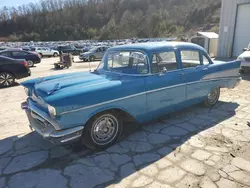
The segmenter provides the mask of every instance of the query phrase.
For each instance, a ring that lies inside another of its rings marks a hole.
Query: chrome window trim
[[[135,94],[120,98],[115,99],[108,101],[100,103],[99,103],[92,105],[81,108],[80,108],[73,110],[63,112],[58,115],[62,115],[70,113],[79,111],[100,106],[122,100],[134,97],[147,94],[156,92],[168,89],[182,86],[186,85],[186,83],[182,84],[181,84],[165,87],[156,89],[148,91]]]

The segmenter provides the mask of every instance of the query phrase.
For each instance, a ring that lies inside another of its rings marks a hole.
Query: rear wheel
[[[1,73],[0,74],[0,85],[1,87],[5,87],[12,86],[13,85],[15,81],[15,78],[11,73],[3,72]]]
[[[31,67],[32,67],[34,66],[34,62],[30,60],[26,61],[28,62],[28,66]]]
[[[218,87],[216,87],[212,89],[208,94],[206,99],[204,103],[205,103],[205,106],[210,108],[214,106],[218,101],[220,96],[220,88]]]
[[[122,132],[123,128],[123,124],[121,120],[117,114],[109,112],[105,112],[100,114],[99,114],[90,119],[88,123],[86,124],[85,129],[83,135],[83,141],[84,145],[88,147],[89,149],[96,150],[104,149],[112,145],[120,136]]]

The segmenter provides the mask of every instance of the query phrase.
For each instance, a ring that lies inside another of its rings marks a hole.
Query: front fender
[[[61,127],[61,129],[65,129],[70,128],[77,126],[81,126],[86,124],[90,118],[99,113],[108,110],[117,109],[121,110],[125,112],[135,119],[138,123],[144,122],[148,116],[144,115],[147,113],[146,102],[146,95],[137,95],[139,96],[132,97],[126,100],[120,100],[115,102],[111,102],[108,104],[103,104],[98,105],[98,104],[83,108],[84,109],[74,109],[63,113],[57,117],[57,121],[58,121]]]
[[[101,113],[105,111],[114,110],[114,109],[116,110],[120,110],[126,113],[136,120],[137,121],[139,120],[137,119],[135,114],[132,114],[128,112],[128,110],[120,106],[112,105],[113,106],[103,107],[98,109],[94,111],[90,114],[89,115],[86,120],[86,123],[94,116],[97,114]]]

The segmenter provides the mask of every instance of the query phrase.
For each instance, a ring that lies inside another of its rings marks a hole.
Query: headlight
[[[53,106],[49,105],[48,106],[48,110],[51,116],[54,117],[56,116],[56,110]]]
[[[24,88],[26,95],[29,96],[29,89],[28,88]]]

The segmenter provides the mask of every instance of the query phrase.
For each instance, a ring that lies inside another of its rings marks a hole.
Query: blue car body
[[[27,115],[30,121],[30,126],[47,139],[58,140],[61,142],[65,142],[79,138],[84,131],[84,127],[90,118],[99,113],[107,110],[118,109],[134,118],[137,122],[142,123],[149,121],[166,114],[200,102],[204,101],[211,90],[216,87],[225,88],[233,88],[237,86],[241,79],[239,75],[240,61],[224,62],[212,61],[203,48],[197,45],[189,43],[168,42],[158,43],[144,43],[119,46],[108,49],[104,56],[101,64],[97,70],[93,72],[85,72],[65,74],[30,80],[21,83],[27,89],[28,98],[26,102],[22,104],[23,109],[26,109]],[[137,72],[141,65],[137,65],[135,69],[123,69],[118,67],[115,72],[108,68],[108,53],[115,53],[121,51],[132,52],[136,51],[144,54],[144,58],[148,61],[145,65],[148,69],[142,73]],[[177,67],[175,70],[153,73],[153,60],[154,54],[172,51],[175,55]],[[199,54],[199,58],[200,64],[195,67],[187,68],[183,68],[182,51],[193,51]],[[48,106],[52,106],[56,112],[53,116]]]

